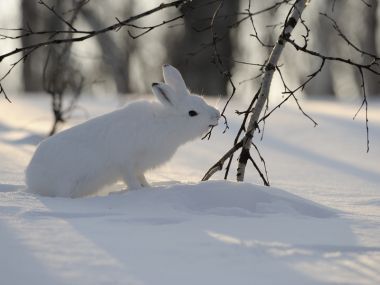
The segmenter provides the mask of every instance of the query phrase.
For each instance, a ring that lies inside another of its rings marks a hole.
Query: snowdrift
[[[360,122],[352,122],[350,115],[357,106],[322,102],[304,102],[303,105],[319,123],[319,128],[311,128],[294,107],[281,108],[267,123],[264,141],[258,143],[265,158],[273,187],[269,188],[254,184],[258,179],[253,171],[247,171],[247,183],[237,183],[218,180],[198,183],[200,177],[232,141],[233,132],[222,135],[222,130],[216,130],[210,142],[200,141],[184,146],[169,164],[147,175],[154,187],[137,191],[123,191],[120,185],[110,188],[101,196],[76,199],[43,197],[25,192],[23,172],[44,130],[48,129],[48,102],[34,98],[21,98],[10,108],[3,108],[0,113],[0,268],[1,284],[78,285],[133,284],[156,285],[214,285],[279,284],[283,285],[326,284],[380,285],[380,194],[380,170],[378,166],[380,133],[380,104],[371,104],[370,114],[371,132],[371,150],[369,154],[364,152],[365,130]],[[85,104],[97,113],[115,109],[114,103],[92,100]],[[238,121],[231,119],[230,128],[239,126]]]

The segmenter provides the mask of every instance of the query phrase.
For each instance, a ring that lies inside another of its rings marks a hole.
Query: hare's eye
[[[189,116],[193,117],[198,115],[198,113],[196,111],[192,110],[189,111]]]

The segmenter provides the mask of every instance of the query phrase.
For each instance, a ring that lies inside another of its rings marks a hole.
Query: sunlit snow
[[[223,136],[223,123],[216,129],[210,141],[196,141],[181,148],[170,163],[149,173],[147,177],[154,187],[130,192],[120,184],[115,185],[100,196],[76,199],[43,197],[24,192],[23,172],[38,142],[49,127],[48,102],[40,97],[14,97],[11,105],[3,101],[0,106],[0,268],[1,284],[186,284],[356,284],[380,284],[380,143],[380,102],[370,102],[370,152],[366,153],[366,141],[363,117],[351,120],[359,103],[303,102],[304,109],[320,124],[316,128],[293,106],[282,108],[267,121],[264,137],[258,144],[266,161],[272,188],[260,187],[260,180],[252,168],[248,169],[246,183],[225,182],[221,180],[223,173],[219,173],[213,181],[198,183],[202,175],[231,144],[235,132],[239,125],[239,118],[229,118],[230,129]],[[81,103],[87,111],[78,110],[70,123],[75,124],[95,115],[115,109],[118,105],[113,99],[84,99]]]

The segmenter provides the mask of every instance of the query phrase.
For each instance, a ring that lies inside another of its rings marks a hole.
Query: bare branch
[[[243,143],[242,139],[241,141],[240,141],[236,144],[219,159],[206,173],[202,179],[202,181],[204,181],[209,180],[212,176],[214,174],[218,171],[222,170],[223,168],[223,166],[226,160],[230,158],[236,151],[242,147]]]
[[[225,117],[225,112],[236,91],[236,87],[232,79],[232,76],[229,70],[225,67],[221,56],[218,50],[218,36],[214,28],[215,20],[219,13],[223,5],[224,1],[225,0],[221,0],[218,6],[213,15],[210,26],[211,26],[212,39],[213,51],[213,58],[212,63],[214,63],[220,74],[225,77],[228,81],[232,89],[231,93],[228,98],[220,115],[225,119],[225,126],[224,133],[229,128],[226,116]],[[213,126],[208,133],[204,137],[210,139],[213,130]]]
[[[379,63],[377,58],[368,64],[363,64],[355,62],[348,58],[337,57],[327,56],[320,53],[316,51],[310,50],[307,47],[298,45],[293,39],[289,38],[285,40],[288,42],[296,48],[296,50],[301,51],[305,53],[313,56],[318,57],[324,60],[331,61],[335,61],[345,63],[354,67],[364,69],[369,71],[377,75],[380,75],[380,71],[376,71],[375,67],[377,67]]]
[[[254,25],[253,14],[251,12],[251,0],[248,0],[248,8],[246,10],[248,13],[251,24],[252,27],[254,32],[251,36],[257,39],[258,42],[264,47],[274,48],[273,47],[273,45],[267,44],[264,43],[260,38],[257,31],[255,24]]]
[[[268,184],[267,186],[271,185],[270,184],[268,176],[268,174],[265,160],[261,154],[261,153],[256,145],[252,142],[252,144],[254,147],[256,151],[259,156],[260,159],[263,164],[265,175],[266,180]]]
[[[260,178],[262,179],[265,186],[270,186],[269,181],[268,182],[266,178],[263,174],[260,169],[251,156],[250,155],[248,159],[252,162],[252,163],[254,166],[256,170],[259,174]]]
[[[353,118],[355,120],[360,111],[362,110],[363,106],[365,106],[365,120],[366,130],[367,148],[367,154],[369,151],[369,132],[368,109],[368,104],[366,90],[365,85],[365,81],[363,72],[362,68],[358,68],[359,73],[361,78],[361,86],[362,90],[363,98],[361,105],[358,110],[355,114]]]
[[[5,99],[10,103],[12,103],[8,96],[7,95],[4,89],[3,88],[3,87],[0,82],[0,95],[2,93],[3,94]]]
[[[132,24],[128,24],[127,26],[132,27],[138,29],[145,30],[145,31],[137,35],[132,35],[130,31],[128,29],[128,34],[131,38],[136,39],[150,32],[156,28],[160,27],[169,23],[174,22],[180,19],[183,19],[184,15],[183,14],[168,20],[166,20],[158,24],[150,26],[140,26]],[[120,22],[118,18],[115,19]]]
[[[66,21],[62,16],[57,13],[54,7],[55,6],[50,6],[46,4],[43,0],[39,0],[38,3],[39,4],[43,5],[46,8],[53,13],[56,17],[57,18],[65,24],[73,31],[77,31],[70,22]]]
[[[108,32],[117,30],[124,26],[129,26],[127,25],[137,20],[167,8],[174,7],[178,8],[180,6],[190,1],[191,0],[179,0],[166,3],[162,3],[158,6],[154,8],[134,16],[132,16],[127,19],[122,21],[118,21],[117,23],[102,29],[94,31],[86,32],[85,31],[86,35],[77,37],[69,38],[57,39],[41,42],[31,45],[19,48],[14,49],[14,50],[4,54],[0,55],[0,62],[6,58],[12,55],[22,52],[26,50],[37,49],[48,46],[53,45],[57,45],[66,43],[71,42],[78,42],[83,41],[98,35]]]
[[[299,110],[301,111],[303,115],[313,122],[315,128],[319,124],[305,112],[301,106],[295,94],[299,89],[303,89],[309,81],[310,82],[322,69],[324,64],[323,60],[322,63],[320,67],[317,71],[310,75],[309,74],[309,79],[299,87],[294,90],[290,90],[290,89],[285,82],[284,78],[281,71],[279,67],[275,67],[278,72],[280,76],[282,82],[284,86],[285,90],[284,94],[289,94],[289,96],[287,96],[283,102],[284,102],[291,97],[293,98],[297,105]],[[274,109],[267,115],[264,114],[264,117],[261,118],[259,122],[261,121],[265,121],[265,119],[276,109]]]
[[[319,14],[325,17],[331,22],[334,29],[338,32],[338,36],[339,36],[350,46],[355,50],[363,55],[366,55],[372,58],[374,59],[372,60],[380,60],[380,58],[377,56],[373,54],[367,52],[363,50],[358,47],[353,43],[348,38],[342,31],[335,20],[329,16],[325,13],[321,13]]]

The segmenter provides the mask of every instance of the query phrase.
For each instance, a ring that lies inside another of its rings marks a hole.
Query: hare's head
[[[153,92],[164,106],[168,108],[168,112],[174,115],[178,119],[178,123],[183,124],[183,128],[192,136],[199,136],[206,132],[211,127],[217,125],[220,113],[217,109],[207,104],[203,98],[197,95],[190,94],[180,73],[177,69],[167,64],[163,65],[163,74],[165,83],[153,83],[152,88]]]

